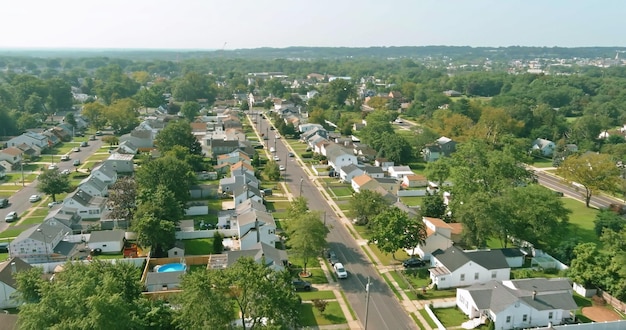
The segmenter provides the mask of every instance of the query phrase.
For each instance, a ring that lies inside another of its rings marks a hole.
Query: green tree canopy
[[[321,219],[321,212],[305,212],[287,223],[287,228],[288,238],[287,244],[291,249],[292,252],[303,260],[303,272],[306,273],[307,265],[311,259],[315,260],[316,257],[320,255],[323,249],[327,246],[326,237],[329,232],[328,228],[324,224]]]
[[[378,247],[382,252],[389,253],[395,258],[395,252],[400,249],[414,249],[418,244],[423,243],[426,237],[426,232],[425,227],[421,219],[409,217],[408,213],[405,212],[396,207],[393,207],[385,209],[374,217],[370,226],[372,234],[369,243],[376,243]]]
[[[609,191],[615,191],[619,180],[618,174],[620,174],[615,162],[610,155],[595,153],[586,153],[582,155],[573,155],[565,159],[557,169],[557,174],[561,176],[566,182],[571,183],[575,182],[581,185],[583,190],[586,206],[589,207],[592,195],[602,190]]]
[[[56,195],[70,191],[70,185],[69,176],[62,174],[58,169],[50,169],[48,170],[44,170],[39,176],[37,188],[41,193],[47,194],[51,196],[53,201],[56,202]]]
[[[389,204],[380,193],[369,190],[364,190],[357,193],[355,193],[349,203],[348,215],[352,218],[356,220],[356,224],[361,225],[368,225],[371,219],[380,213],[389,206]]]
[[[179,120],[174,122],[170,123],[157,134],[155,140],[155,144],[159,150],[163,153],[170,151],[176,145],[187,148],[191,154],[202,155],[202,149],[200,144],[194,135],[192,134],[191,127],[187,121],[183,120]]]

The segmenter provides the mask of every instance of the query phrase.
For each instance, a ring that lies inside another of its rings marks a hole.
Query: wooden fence
[[[623,302],[612,296],[608,293],[600,289],[598,290],[601,296],[605,301],[616,309],[623,313],[626,313],[626,303]]]

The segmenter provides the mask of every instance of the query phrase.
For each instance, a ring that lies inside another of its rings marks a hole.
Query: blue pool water
[[[166,264],[162,265],[158,268],[157,272],[161,273],[162,272],[166,272],[185,271],[186,269],[186,265],[179,263],[173,263],[169,264]]]

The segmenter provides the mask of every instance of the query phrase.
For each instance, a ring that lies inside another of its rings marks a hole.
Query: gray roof
[[[438,250],[431,253],[451,272],[472,261],[488,270],[509,268],[508,264],[501,250],[486,250],[464,251],[454,245],[444,251]]]
[[[96,190],[101,192],[107,189],[107,184],[95,176],[91,175],[81,181],[79,185],[79,187],[83,185],[88,185],[92,186]]]
[[[14,266],[15,271],[18,272],[30,269],[31,265],[25,262],[19,258],[15,257],[0,263],[0,283],[4,283],[9,286],[15,289],[17,288],[17,284],[14,277],[12,273],[12,269]],[[12,266],[13,262],[15,264]]]
[[[250,257],[259,262],[265,256],[266,265],[274,264],[283,266],[282,265],[281,261],[287,261],[287,254],[284,250],[280,250],[265,243],[259,242],[254,245],[251,249],[245,250],[229,251],[227,252],[228,258],[228,264],[229,266],[235,263],[238,258],[245,257]]]
[[[99,171],[105,175],[109,178],[114,178],[116,174],[115,170],[112,165],[109,164],[111,163],[104,162],[99,165],[95,167],[92,169],[92,173],[98,171]]]
[[[259,225],[270,224],[275,225],[275,221],[271,213],[264,212],[255,210],[251,210],[253,211],[243,213],[237,216],[237,221],[240,227],[241,226],[253,223],[258,219]]]
[[[90,233],[89,243],[100,243],[116,241],[121,241],[125,236],[125,232],[122,230],[109,230],[105,231],[95,231]]]
[[[382,178],[372,178],[379,183],[384,184],[397,184],[398,182],[399,181],[395,178],[386,177]]]
[[[553,279],[537,278],[530,281],[539,284],[535,289],[528,290],[515,287],[522,286],[518,282],[526,280],[513,280],[502,283],[498,281],[490,281],[486,283],[476,284],[462,290],[467,290],[471,296],[478,309],[483,310],[490,310],[495,313],[505,310],[514,303],[519,302],[523,303],[539,311],[552,310],[558,309],[563,310],[574,310],[578,308],[572,296],[571,287],[567,279]],[[554,287],[550,287],[552,283]]]
[[[526,255],[519,249],[515,248],[502,248],[504,249],[500,249],[504,255],[505,257],[509,258],[518,257],[522,257]]]
[[[338,157],[345,155],[348,155],[353,156],[353,153],[347,149],[337,144],[333,143],[326,147],[326,156],[329,160],[333,161]]]
[[[145,284],[146,286],[151,285],[159,285],[176,284],[180,283],[181,279],[180,277],[186,273],[183,271],[176,271],[172,272],[164,272],[160,273],[156,272],[148,272],[146,276]]]
[[[354,164],[350,164],[341,168],[341,169],[344,173],[349,174],[353,172],[354,171],[359,170],[361,173],[362,171],[359,167]]]
[[[383,169],[381,167],[373,166],[369,166],[367,165],[363,167],[363,169],[366,173],[373,174],[380,174],[384,173]]]
[[[265,205],[252,199],[248,199],[236,206],[236,210],[237,214],[241,214],[251,210],[255,210],[264,212],[268,211]]]
[[[233,194],[234,196],[238,196],[245,193],[247,190],[247,196],[245,197],[249,198],[255,196],[262,197],[262,195],[259,189],[254,187],[254,186],[247,184],[240,184],[242,185],[238,185],[233,188]]]

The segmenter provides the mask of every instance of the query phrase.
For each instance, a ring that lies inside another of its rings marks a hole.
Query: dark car
[[[296,290],[310,291],[311,289],[311,283],[308,282],[301,279],[293,279],[293,281],[292,282]]]
[[[405,268],[411,268],[422,267],[426,265],[426,263],[425,261],[418,258],[409,258],[411,259],[404,260],[402,264]]]
[[[9,200],[5,198],[0,198],[0,208],[3,208],[8,207],[9,203]]]
[[[81,141],[80,147],[87,147],[88,146],[88,142],[84,141],[82,143]]]
[[[330,250],[328,254],[328,259],[332,266],[333,265],[339,262],[338,258],[335,253],[334,251]]]
[[[294,153],[290,152],[288,153],[288,157],[294,157]]]

